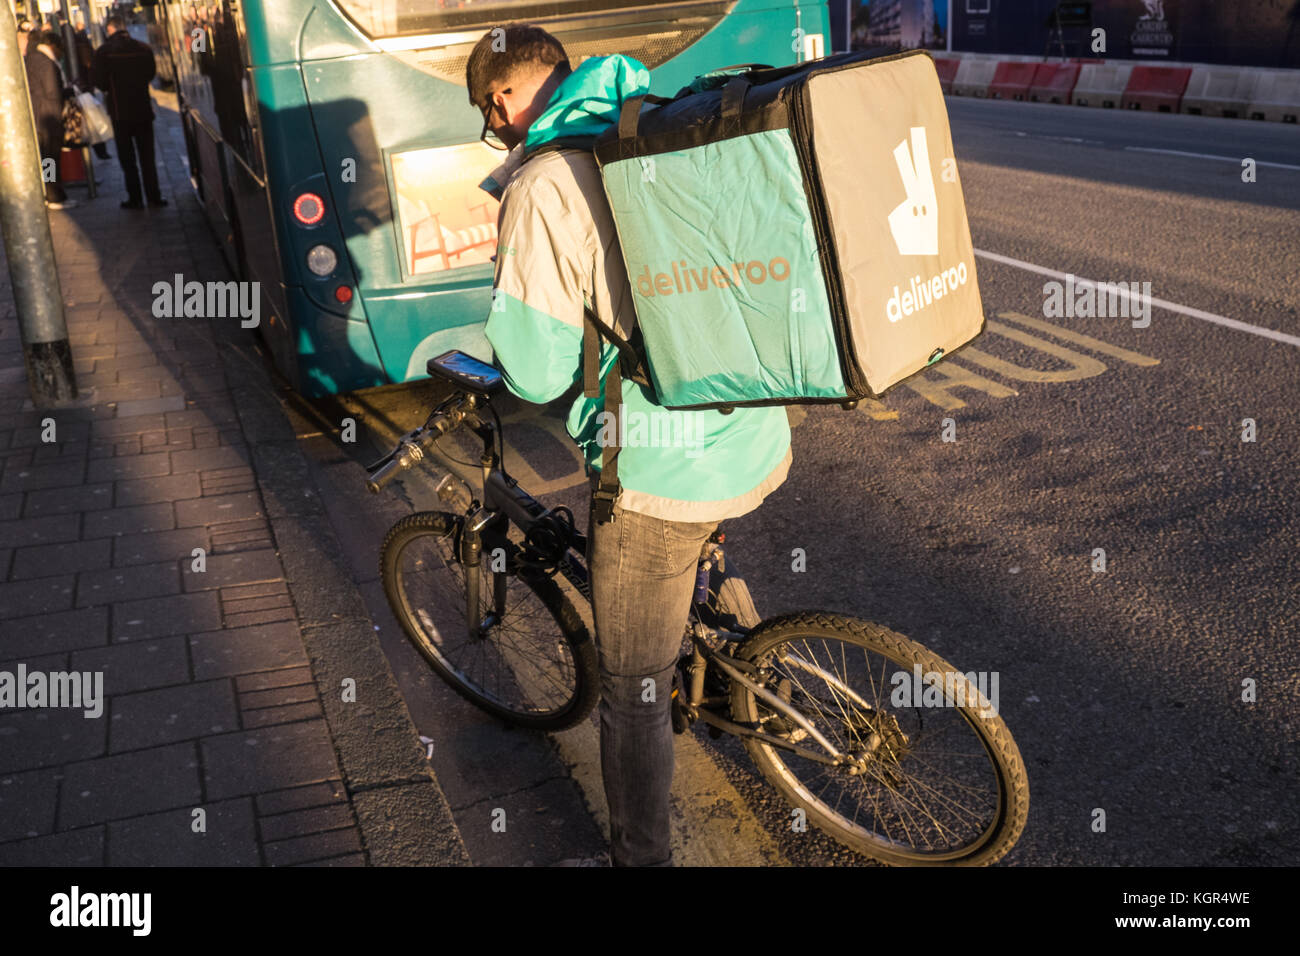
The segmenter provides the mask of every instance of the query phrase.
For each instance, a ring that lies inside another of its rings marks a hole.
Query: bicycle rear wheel
[[[739,649],[735,656],[757,666],[760,684],[796,709],[841,752],[853,754],[854,763],[838,766],[822,764],[754,738],[742,738],[757,767],[794,807],[805,809],[808,819],[837,841],[865,855],[892,865],[989,865],[1004,856],[1017,840],[1027,820],[1029,793],[1025,766],[1005,722],[996,712],[996,692],[982,698],[978,686],[924,646],[877,625],[829,613],[809,612],[766,620]],[[758,698],[748,687],[732,681],[732,720],[812,751],[823,752],[811,734]],[[914,667],[941,675],[935,695],[912,701]]]
[[[518,567],[518,541],[487,536],[479,567],[479,621],[489,622],[477,638],[470,638],[467,615],[466,570],[456,550],[464,518],[449,513],[423,512],[407,516],[390,529],[381,550],[381,576],[388,602],[404,631],[434,670],[456,691],[482,709],[514,725],[543,730],[558,730],[573,726],[589,715],[599,696],[596,650],[577,611],[551,578]]]

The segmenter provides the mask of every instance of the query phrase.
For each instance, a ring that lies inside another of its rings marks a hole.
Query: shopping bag
[[[112,123],[107,111],[100,100],[92,92],[81,92],[75,97],[82,114],[84,141],[90,145],[99,144],[113,138]]]
[[[84,114],[79,103],[75,97],[67,96],[62,102],[62,117],[64,133],[63,140],[63,146],[70,148],[77,148],[85,144],[86,131]]]

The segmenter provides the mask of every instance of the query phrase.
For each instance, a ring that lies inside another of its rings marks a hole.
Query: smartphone
[[[494,367],[458,350],[453,350],[428,360],[427,369],[430,376],[441,377],[468,390],[486,394],[499,390],[503,384],[500,371]]]

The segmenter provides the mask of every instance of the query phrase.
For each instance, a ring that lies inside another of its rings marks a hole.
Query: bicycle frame
[[[725,632],[704,625],[692,609],[692,620],[688,626],[693,647],[687,671],[691,678],[685,707],[689,719],[699,718],[724,733],[754,738],[812,761],[836,767],[854,759],[838,750],[800,711],[747,676],[755,673],[753,666],[718,648],[748,634]],[[483,501],[471,500],[456,547],[459,559],[465,569],[467,614],[471,639],[478,639],[503,615],[507,584],[505,575],[494,576],[493,610],[480,617],[480,574],[474,573],[483,560],[484,542],[500,531],[502,538],[508,521],[527,534],[552,512],[523,489],[504,470],[497,448],[498,432],[496,425],[470,410],[462,422],[484,442],[481,458]],[[767,706],[807,732],[825,752],[814,751],[765,732],[739,725],[723,716],[729,706],[725,699],[705,699],[704,674],[710,664],[747,688]],[[577,555],[586,553],[587,536],[573,529],[557,568],[590,605],[592,599],[588,569]],[[833,675],[791,654],[786,659],[828,682],[835,689],[869,711],[875,708]],[[721,545],[713,544],[714,553],[722,553]],[[701,564],[706,560],[706,551],[701,551]]]

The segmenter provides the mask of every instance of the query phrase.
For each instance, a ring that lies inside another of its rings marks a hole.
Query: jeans
[[[599,526],[591,517],[588,554],[601,682],[599,713],[602,776],[610,811],[612,864],[616,866],[671,866],[669,798],[674,761],[671,703],[672,678],[684,636],[701,548],[718,523],[687,523],[667,521],[615,507],[613,522]]]
[[[156,167],[152,118],[135,121],[113,121],[114,136],[117,146],[119,163],[122,169],[129,200],[137,203],[141,201],[141,174],[143,174],[144,197],[154,203],[162,199]]]

